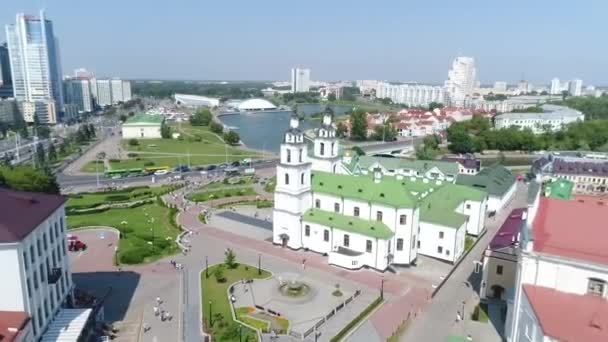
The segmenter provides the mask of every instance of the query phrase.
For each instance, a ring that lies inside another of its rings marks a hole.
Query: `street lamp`
[[[381,299],[384,299],[384,282],[385,280],[383,274],[381,278],[381,282],[380,295]]]
[[[465,312],[465,300],[463,300],[462,303],[462,319],[464,322]]]
[[[258,275],[261,275],[261,254],[258,254]]]
[[[209,277],[208,270],[209,269],[208,264],[208,256],[205,256],[205,263],[206,267],[205,270],[206,278],[208,278]]]
[[[213,301],[209,300],[209,323],[211,327],[213,327],[212,310],[212,302]]]

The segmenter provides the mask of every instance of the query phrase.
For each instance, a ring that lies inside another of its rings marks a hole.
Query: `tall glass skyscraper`
[[[17,14],[15,25],[6,25],[7,42],[9,51],[14,94],[15,100],[29,102],[54,102],[53,106],[59,111],[63,111],[63,100],[59,51],[57,39],[54,34],[52,22],[45,18],[45,11],[40,11],[39,17],[23,14]]]

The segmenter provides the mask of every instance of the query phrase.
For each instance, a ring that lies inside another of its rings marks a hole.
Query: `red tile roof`
[[[17,336],[26,326],[29,320],[29,316],[25,312],[11,311],[0,311],[0,342],[10,342],[15,341]]]
[[[21,241],[58,208],[66,201],[65,196],[17,191],[0,188],[0,243],[11,243]]]
[[[526,295],[539,321],[545,335],[561,341],[608,342],[608,303],[606,299],[590,295],[581,295],[571,294],[544,287],[525,284],[523,287]],[[563,309],[556,308],[557,303],[559,308]]]
[[[594,201],[563,201],[542,196],[540,200],[539,208],[533,224],[534,251],[564,257],[608,265],[608,230],[605,223],[608,219],[608,205],[601,205]]]

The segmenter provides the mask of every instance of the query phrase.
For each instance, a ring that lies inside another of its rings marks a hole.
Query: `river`
[[[250,112],[226,115],[222,115],[218,118],[226,125],[234,129],[238,132],[243,143],[250,148],[272,152],[278,152],[285,132],[289,126],[289,121],[292,111],[276,111],[272,112]],[[298,113],[303,116],[309,116],[325,109],[323,105],[317,104],[300,104],[297,108]],[[300,124],[301,129],[306,130],[319,126],[319,120],[313,120],[305,119]],[[334,112],[338,115],[346,113],[350,108],[346,106],[334,106]]]

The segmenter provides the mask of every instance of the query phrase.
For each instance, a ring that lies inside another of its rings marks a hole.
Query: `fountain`
[[[297,279],[295,277],[287,281],[283,281],[281,277],[279,277],[279,292],[283,295],[288,297],[297,298],[307,296],[312,288],[308,284]]]

